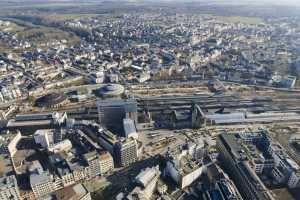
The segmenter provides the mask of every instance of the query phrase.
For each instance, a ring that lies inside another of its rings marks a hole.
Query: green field
[[[77,13],[79,14],[58,14],[48,15],[49,18],[56,20],[64,21],[65,20],[80,19],[84,18],[88,18],[97,16],[97,14],[83,14]]]
[[[57,41],[66,40],[67,41],[67,45],[72,45],[76,44],[80,42],[80,38],[74,34],[55,28],[41,26],[29,27],[20,25],[13,23],[12,22],[10,26],[0,26],[0,30],[3,31],[11,32],[16,34],[17,38],[21,39],[30,40],[30,41],[35,43],[39,48],[45,48],[44,44],[47,42],[53,42]],[[12,50],[7,44],[0,41],[0,51],[7,52],[13,51]]]
[[[36,42],[37,43],[50,42],[54,40],[61,40],[66,39],[70,42],[72,43],[75,42],[79,42],[80,40],[78,37],[73,34],[54,28],[46,27],[41,27],[37,28],[29,28],[19,32],[17,32],[18,37],[21,39],[29,39]]]

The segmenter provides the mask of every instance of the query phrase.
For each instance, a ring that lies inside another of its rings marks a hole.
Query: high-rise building
[[[138,137],[138,136],[137,132],[136,127],[133,120],[128,118],[124,118],[126,119],[123,119],[124,133],[126,138],[132,137],[133,138],[137,139]]]
[[[99,121],[100,125],[105,127],[111,131],[112,131],[119,134],[120,135],[125,136],[124,132],[123,123],[123,119],[127,118],[133,120],[136,125],[137,121],[137,104],[136,100],[132,99],[123,100],[117,99],[113,100],[102,100],[97,102],[98,114]]]
[[[19,189],[17,183],[17,181],[14,175],[10,176],[8,176],[2,177],[0,179],[0,199],[3,200],[19,200],[20,198]]]
[[[128,138],[130,139],[124,139],[117,142],[114,147],[114,154],[117,165],[124,167],[124,166],[128,166],[138,160],[138,145],[136,140],[132,138]]]

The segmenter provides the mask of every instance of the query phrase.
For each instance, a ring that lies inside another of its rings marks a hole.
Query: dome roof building
[[[123,94],[125,90],[123,86],[118,84],[110,84],[106,85],[96,90],[96,94],[99,96],[104,97],[112,97],[119,96]]]

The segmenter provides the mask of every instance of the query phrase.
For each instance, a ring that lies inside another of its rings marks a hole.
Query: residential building
[[[115,162],[116,162],[118,166],[122,166],[123,167],[128,166],[138,160],[138,145],[136,140],[132,138],[128,138],[130,139],[122,139],[117,142],[114,146],[114,152]]]
[[[95,177],[101,174],[101,170],[100,166],[99,155],[96,151],[91,151],[93,152],[89,152],[83,155],[84,156],[84,160],[87,162],[88,166],[88,177],[91,178]]]
[[[240,138],[238,134],[227,134],[225,133],[218,136],[217,141],[217,146],[220,153],[220,159],[223,164],[226,168],[230,176],[237,186],[237,187],[244,199],[249,200],[272,200],[274,199],[271,193],[262,182],[255,172],[255,169],[251,168],[250,164],[251,160],[248,160],[247,155],[239,138]]]
[[[160,175],[161,173],[158,166],[155,166],[150,168],[150,167],[143,170],[136,176],[135,181],[137,186],[127,195],[127,199],[133,199],[137,197],[139,199],[151,199],[151,198],[157,187],[157,183],[159,180]]]
[[[99,156],[100,172],[101,175],[105,174],[113,170],[114,168],[114,163],[113,158],[109,152],[107,151],[103,152],[101,152]]]
[[[166,162],[165,175],[170,176],[173,180],[181,189],[185,188],[191,184],[197,179],[199,178],[203,171],[204,166],[203,168],[202,160],[200,159],[195,159],[190,155],[186,153],[188,152],[175,152],[177,153],[168,154],[166,158]]]
[[[10,175],[12,176],[5,176],[0,178],[0,199],[3,200],[20,200],[20,196],[19,189],[16,178],[14,175]]]

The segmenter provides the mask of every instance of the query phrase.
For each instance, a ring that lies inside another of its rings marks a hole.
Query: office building
[[[133,120],[128,118],[124,118],[126,119],[123,119],[124,133],[126,138],[133,137],[131,138],[138,139],[138,135],[135,124]]]
[[[115,99],[111,100],[102,100],[97,102],[98,114],[99,121],[100,125],[105,127],[111,131],[115,133],[117,133],[122,136],[125,136],[124,132],[123,123],[123,119],[128,118],[134,121],[135,125],[137,122],[137,103],[135,100],[131,99],[124,100],[118,99]]]
[[[271,155],[274,160],[274,166],[272,170],[272,174],[275,180],[281,183],[288,184],[286,185],[290,188],[295,188],[300,187],[300,166],[288,155],[283,147],[279,144],[275,142],[271,142],[269,146],[268,147],[268,151]]]
[[[272,200],[273,198],[271,193],[265,186],[255,172],[256,168],[251,162],[254,161],[255,163],[255,159],[250,159],[246,156],[251,155],[251,153],[247,153],[248,150],[255,156],[255,148],[253,145],[249,146],[251,149],[246,150],[243,144],[241,135],[237,134],[227,134],[225,133],[218,136],[217,141],[217,147],[220,153],[220,159],[222,163],[232,179],[236,184],[244,199],[249,200]],[[258,135],[253,133],[253,137],[251,137],[250,141],[255,139]],[[268,162],[267,162],[265,167],[269,167]],[[245,141],[249,141],[248,139]]]

